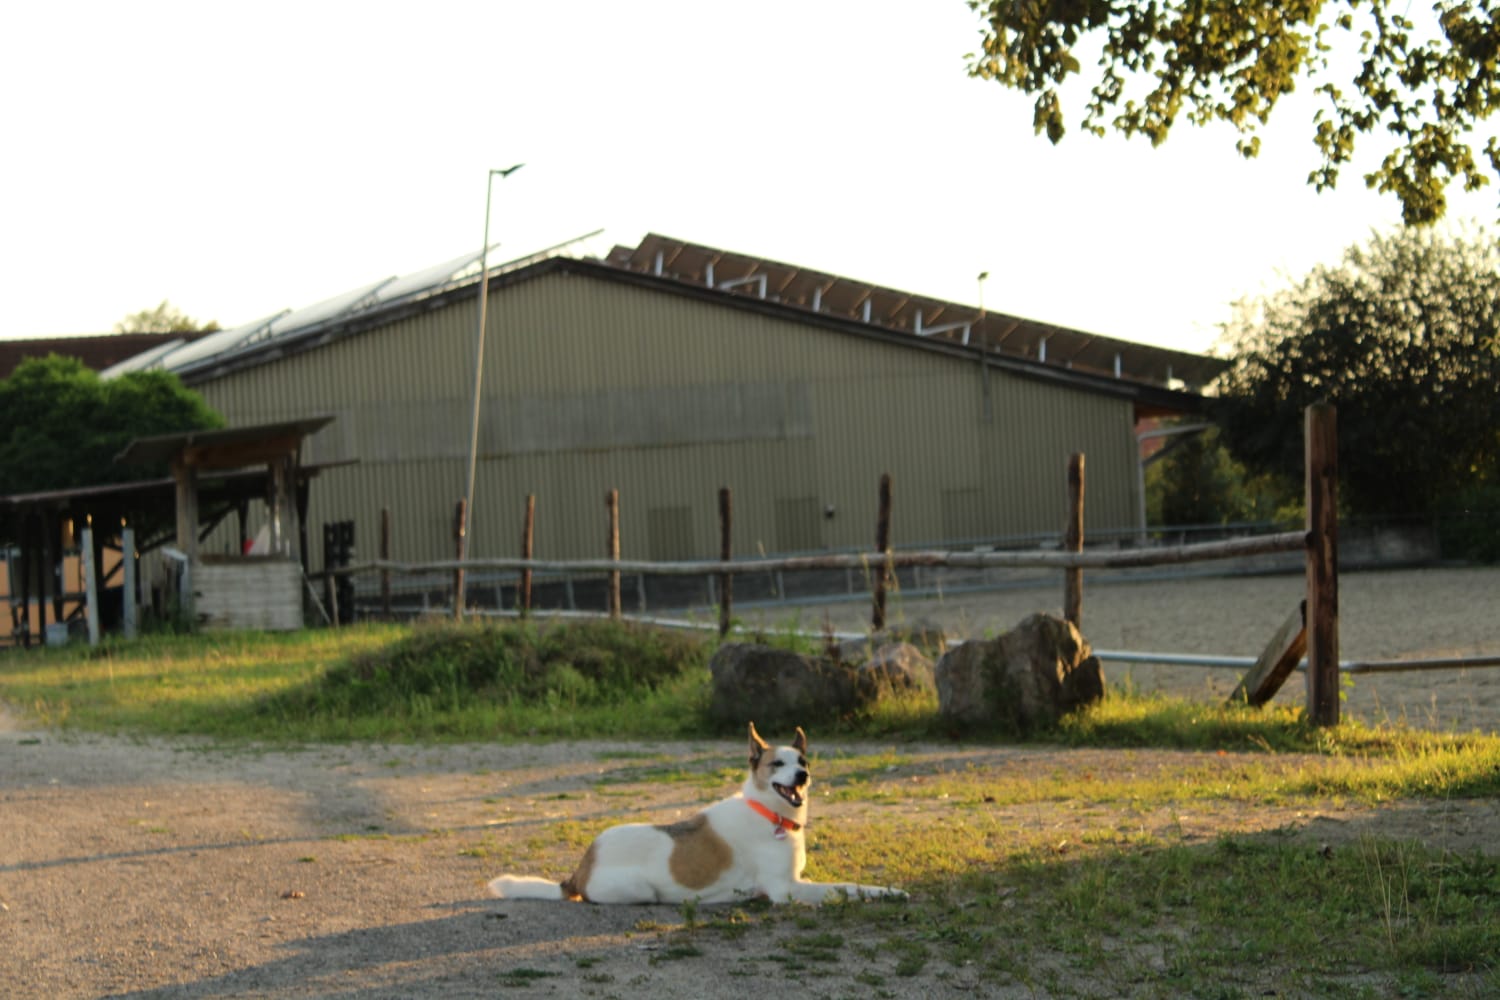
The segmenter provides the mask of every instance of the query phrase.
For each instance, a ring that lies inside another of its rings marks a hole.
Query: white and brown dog
[[[605,829],[589,847],[575,872],[561,883],[534,876],[503,875],[488,883],[492,894],[503,899],[570,900],[597,903],[721,903],[756,897],[818,905],[833,898],[906,897],[899,889],[850,883],[822,883],[803,880],[809,784],[806,736],[799,727],[792,745],[772,749],[750,724],[749,774],[739,792],[708,807],[689,819],[668,825],[628,824]]]

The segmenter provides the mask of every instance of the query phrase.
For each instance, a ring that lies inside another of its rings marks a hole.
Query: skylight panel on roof
[[[284,310],[253,322],[232,329],[215,332],[183,346],[162,359],[162,366],[171,371],[179,371],[185,367],[199,361],[227,353],[248,342],[264,331],[268,331],[277,320],[287,314],[290,310]]]

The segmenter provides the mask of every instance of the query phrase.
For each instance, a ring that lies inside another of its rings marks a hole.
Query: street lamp
[[[473,501],[476,475],[486,323],[488,270],[487,261],[493,180],[497,176],[505,178],[521,168],[524,164],[519,163],[503,169],[492,169],[488,172],[483,242],[480,257],[481,277],[479,291],[472,407],[471,434],[465,502],[465,521],[459,547],[460,564],[468,558],[473,520]],[[460,576],[460,582],[455,594],[455,614],[461,617],[464,605],[464,576]]]

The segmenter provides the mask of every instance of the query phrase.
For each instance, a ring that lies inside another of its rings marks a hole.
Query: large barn
[[[895,493],[893,542],[900,547],[966,546],[1057,534],[1063,525],[1066,458],[1075,451],[1087,455],[1086,531],[1093,536],[1137,530],[1142,520],[1137,422],[1196,409],[1219,363],[1199,355],[1156,349],[653,235],[598,258],[551,251],[489,270],[470,557],[519,557],[525,497],[536,496],[535,556],[546,560],[604,556],[606,492],[618,489],[623,559],[713,559],[718,553],[718,490],[733,490],[735,551],[740,556],[872,547],[880,476],[889,472]],[[160,366],[177,373],[235,426],[328,415],[335,419],[306,443],[302,462],[327,464],[308,513],[309,526],[352,520],[361,556],[372,557],[383,508],[391,511],[393,560],[415,562],[453,558],[455,508],[468,486],[480,283],[477,254],[407,278],[392,278],[318,304],[127,361],[116,369]]]

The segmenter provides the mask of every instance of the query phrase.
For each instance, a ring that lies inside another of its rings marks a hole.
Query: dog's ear
[[[792,743],[793,748],[802,754],[806,754],[808,745],[806,736],[801,727],[797,727],[795,737]]]
[[[752,720],[749,724],[750,756],[750,765],[753,770],[758,764],[762,756],[771,747],[759,735]]]

